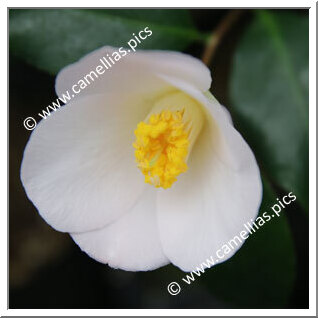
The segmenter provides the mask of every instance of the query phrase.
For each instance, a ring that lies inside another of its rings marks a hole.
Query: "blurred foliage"
[[[254,20],[245,33],[234,56],[233,76],[230,80],[231,90],[232,110],[237,117],[238,126],[256,154],[257,158],[267,177],[276,185],[287,191],[293,191],[296,195],[299,202],[306,211],[308,210],[308,188],[309,184],[308,173],[308,153],[309,149],[308,130],[309,123],[308,116],[308,59],[309,55],[308,28],[308,16],[304,16],[293,13],[275,13],[263,10],[257,10]]]
[[[63,67],[77,60],[94,49],[107,45],[118,47],[127,47],[127,42],[133,37],[133,33],[137,34],[147,26],[154,32],[139,44],[138,49],[159,49],[182,50],[193,41],[204,41],[206,37],[197,31],[194,26],[187,10],[164,10],[160,9],[154,10],[101,10],[67,9],[62,10],[54,9],[22,9],[20,10],[10,10],[10,50],[16,56],[44,71],[55,74]]]

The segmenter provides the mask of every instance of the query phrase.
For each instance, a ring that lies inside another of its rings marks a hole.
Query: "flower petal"
[[[42,120],[33,132],[25,149],[21,170],[21,178],[27,194],[30,199],[38,209],[42,217],[53,227],[58,230],[78,232],[100,228],[117,218],[133,206],[145,188],[143,177],[137,168],[134,159],[134,151],[132,144],[134,139],[133,132],[138,122],[144,118],[148,111],[148,105],[137,99],[125,100],[122,96],[107,94],[109,95],[91,95],[72,102],[51,115],[48,119]],[[128,102],[131,107],[124,107]],[[126,108],[125,113],[121,110]]]
[[[116,221],[99,230],[76,234],[70,234],[79,247],[91,257],[114,268],[118,268],[131,271],[140,271],[152,270],[165,265],[170,262],[163,253],[159,236],[155,210],[156,206],[156,190],[148,186],[148,188],[132,209]]]
[[[64,68],[58,73],[56,81],[56,92],[59,97],[67,91],[72,92],[72,86],[89,74],[93,71],[97,74],[98,78],[92,74],[93,82],[89,76],[88,79],[91,83],[78,96],[82,96],[95,93],[101,93],[117,91],[120,88],[126,91],[133,91],[137,93],[143,93],[148,91],[150,86],[158,91],[163,84],[154,74],[159,73],[170,76],[174,76],[190,83],[200,90],[204,91],[208,90],[211,84],[211,78],[209,70],[201,61],[190,56],[182,53],[166,51],[140,51],[128,53],[120,58],[114,65],[107,69],[103,68],[105,72],[99,76],[96,70],[96,66],[106,64],[105,58],[109,61],[109,59],[115,51],[118,52],[118,48],[105,46],[85,56],[77,62]],[[80,89],[76,86],[76,90]]]
[[[189,171],[183,174],[169,191],[161,191],[158,198],[158,218],[160,235],[164,252],[171,262],[185,271],[193,270],[211,256],[216,259],[216,251],[244,230],[244,224],[257,216],[262,196],[262,185],[258,166],[251,150],[240,134],[232,126],[220,105],[215,101],[208,100],[202,93],[175,82],[174,84],[202,103],[205,108],[208,119],[195,145],[188,162]],[[224,261],[232,256],[244,242],[243,238],[238,244],[219,261]]]

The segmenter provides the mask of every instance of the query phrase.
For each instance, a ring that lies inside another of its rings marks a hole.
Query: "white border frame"
[[[200,316],[213,315],[224,316],[228,315],[245,316],[273,316],[316,316],[316,1],[283,1],[279,0],[257,1],[229,1],[221,0],[209,1],[195,0],[196,7],[207,8],[211,7],[216,8],[236,7],[245,8],[264,8],[268,7],[277,8],[310,8],[309,13],[309,104],[309,167],[310,171],[309,178],[310,213],[309,232],[309,309],[180,309],[7,309],[8,303],[8,287],[7,283],[8,261],[0,263],[1,282],[0,287],[0,314],[8,316],[41,316],[45,315],[56,316],[111,316],[118,316],[122,315],[141,316],[151,315],[155,316],[164,315]],[[7,14],[8,7],[25,7],[26,2],[19,0],[6,1],[1,7],[0,24],[0,36],[1,42],[6,44],[5,50],[1,50],[2,80],[0,88],[4,102],[1,109],[2,115],[0,129],[0,141],[3,149],[7,146],[8,114],[4,107],[8,104],[8,82],[4,70],[8,69]],[[8,153],[7,157],[1,156],[2,177],[1,182],[1,203],[2,209],[0,225],[1,225],[0,240],[1,255],[7,255],[8,239],[8,216],[5,212],[8,207],[8,184],[4,177],[7,173]],[[162,0],[156,3],[137,0],[132,2],[122,1],[121,6],[126,7],[194,7],[191,1]],[[27,3],[29,7],[76,7],[79,3],[74,0],[59,0],[43,2],[39,0],[32,0]],[[104,1],[90,0],[87,4],[91,7],[118,7],[119,3],[110,4]]]

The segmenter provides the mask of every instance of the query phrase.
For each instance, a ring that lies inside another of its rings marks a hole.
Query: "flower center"
[[[158,188],[161,187],[165,189],[170,188],[177,179],[178,175],[188,170],[187,161],[193,144],[201,129],[203,120],[201,111],[196,102],[185,94],[178,92],[170,95],[162,99],[155,105],[150,113],[145,120],[139,123],[135,132],[136,139],[133,145],[135,149],[135,157],[139,168],[145,177],[145,182],[153,185]]]
[[[152,114],[149,119],[149,123],[140,122],[135,130],[136,140],[134,144],[135,149],[135,155],[139,168],[145,176],[145,182],[153,185],[157,187],[169,188],[176,181],[179,174],[187,170],[186,158],[188,153],[189,142],[188,138],[188,134],[182,121],[184,110],[180,111],[175,111],[165,110],[158,114]]]

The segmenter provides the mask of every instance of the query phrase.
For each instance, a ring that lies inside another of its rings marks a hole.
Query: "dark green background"
[[[33,116],[56,98],[54,90],[55,74],[64,66],[77,60],[85,54],[103,45],[124,46],[132,34],[148,26],[154,33],[137,48],[179,50],[200,58],[208,40],[228,14],[229,10],[64,10],[58,9],[34,10],[10,10],[9,36],[10,52],[9,78],[10,82],[9,133],[10,159],[9,171],[10,235],[10,308],[308,308],[308,98],[308,10],[245,10],[223,38],[210,65],[213,80],[211,92],[232,113],[234,124],[254,151],[263,175],[264,197],[260,213],[266,211],[281,197],[291,191],[296,194],[297,200],[283,211],[281,217],[272,220],[251,237],[230,260],[211,269],[176,296],[170,296],[165,287],[172,281],[180,281],[185,274],[171,265],[154,271],[133,273],[115,270],[94,261],[81,252],[68,235],[54,231],[42,219],[26,196],[20,181],[19,172],[23,151],[30,134],[23,126],[24,117]]]

